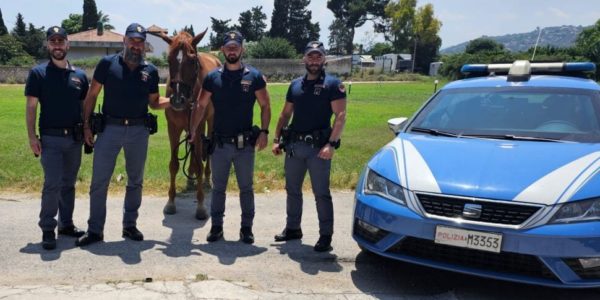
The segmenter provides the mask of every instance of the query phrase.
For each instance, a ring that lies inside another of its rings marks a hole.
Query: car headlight
[[[368,168],[364,188],[364,194],[373,194],[378,195],[385,198],[403,205],[406,205],[405,197],[403,188],[399,185],[383,177],[369,169]]]
[[[580,201],[576,202],[563,204],[559,210],[555,214],[550,221],[550,223],[567,223],[587,221],[596,221],[600,220],[600,199],[593,199],[591,200]]]

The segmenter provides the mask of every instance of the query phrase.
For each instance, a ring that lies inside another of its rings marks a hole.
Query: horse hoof
[[[164,208],[163,211],[164,215],[165,214],[171,215],[176,213],[176,207],[174,203],[167,203]]]
[[[205,209],[197,209],[195,215],[196,219],[201,220],[206,220],[208,217],[208,215]]]

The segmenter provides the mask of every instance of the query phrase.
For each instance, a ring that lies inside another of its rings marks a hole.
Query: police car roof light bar
[[[473,77],[485,76],[498,73],[503,74],[508,74],[509,78],[509,81],[527,81],[532,74],[563,73],[569,74],[570,73],[595,72],[596,68],[596,64],[589,62],[572,62],[564,63],[560,62],[546,63],[531,63],[525,60],[519,60],[521,61],[516,61],[512,64],[465,64],[461,69],[461,73]]]

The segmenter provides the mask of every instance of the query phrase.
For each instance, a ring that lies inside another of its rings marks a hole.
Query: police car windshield
[[[539,141],[564,141],[594,143],[600,142],[600,92],[596,91],[577,89],[555,88],[504,87],[500,88],[471,88],[444,90],[431,99],[417,115],[407,131],[424,133],[424,130],[411,130],[415,128],[425,128],[464,137],[473,137],[507,139],[507,137],[518,137],[518,140]]]

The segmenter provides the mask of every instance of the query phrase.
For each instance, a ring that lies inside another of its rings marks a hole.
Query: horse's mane
[[[172,38],[172,42],[169,46],[169,53],[173,53],[173,49],[174,50],[181,48],[186,52],[195,52],[195,50],[191,44],[193,38],[188,32],[182,31]]]

